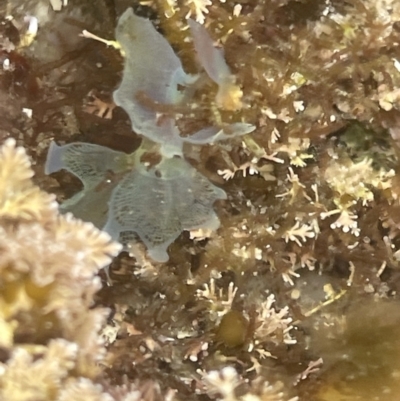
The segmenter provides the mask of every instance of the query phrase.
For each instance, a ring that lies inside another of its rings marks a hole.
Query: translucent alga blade
[[[174,212],[173,207],[173,195],[167,182],[158,179],[154,172],[144,172],[136,170],[126,176],[120,183],[113,193],[109,203],[109,209],[108,220],[104,228],[114,239],[123,239],[123,233],[127,231],[133,231],[137,233],[140,238],[148,248],[149,254],[153,259],[160,262],[164,262],[168,260],[167,247],[179,236],[181,229],[179,218]]]
[[[194,46],[200,62],[210,78],[219,85],[231,75],[230,69],[226,63],[224,56],[223,50],[215,47],[212,39],[205,28],[200,24],[191,19],[188,19],[188,23],[193,37]]]
[[[101,229],[107,221],[108,203],[113,190],[119,182],[116,181],[104,180],[102,183],[95,187],[93,187],[87,190],[82,190],[71,198],[63,202],[60,207],[60,211],[63,213],[71,212],[74,216],[76,218],[93,223],[97,228]]]
[[[148,19],[139,17],[133,13],[132,9],[128,9],[120,18],[116,30],[116,38],[122,48],[125,58],[123,78],[119,88],[114,93],[114,102],[126,111],[130,118],[133,130],[137,133],[145,136],[159,143],[168,142],[176,143],[177,148],[182,146],[178,132],[167,123],[165,127],[160,126],[160,116],[156,108],[151,106],[151,101],[165,105],[177,104],[182,99],[177,84],[184,85],[193,80],[183,70],[180,59],[176,55],[167,40],[159,33]]]
[[[234,123],[228,124],[223,128],[213,127],[208,127],[201,130],[189,136],[184,138],[185,142],[198,145],[211,144],[215,142],[232,138],[250,133],[255,130],[255,126],[251,124],[245,123]]]
[[[81,143],[77,142],[66,145],[60,146],[52,142],[49,149],[45,165],[45,173],[48,174],[64,169],[70,172],[81,180],[85,189],[91,188],[99,184],[110,172],[114,173],[118,173],[128,168],[128,155],[122,152],[114,151],[106,147],[85,143]]]
[[[123,238],[123,232],[135,232],[146,245],[150,256],[156,261],[163,262],[168,260],[167,248],[180,234],[184,230],[202,228],[215,229],[219,226],[219,221],[212,207],[216,199],[223,199],[227,196],[224,191],[216,187],[181,158],[164,159],[160,164],[147,170],[141,166],[126,176],[115,189],[110,200],[108,220],[104,228],[112,236],[117,239]]]
[[[189,176],[185,180],[189,187],[184,187],[176,182],[174,186],[175,197],[179,200],[177,206],[176,211],[179,216],[179,219],[184,230],[204,229],[215,230],[219,227],[220,222],[212,207],[215,200],[220,199],[226,199],[226,192],[215,186],[205,177],[192,168]]]
[[[218,91],[215,99],[217,106],[223,109],[233,111],[242,108],[242,104],[241,100],[243,93],[239,86],[235,84],[236,80],[225,60],[223,50],[215,47],[212,39],[205,28],[200,24],[190,19],[189,18],[188,22],[193,38],[194,46],[200,62],[207,74],[214,82],[218,84]]]

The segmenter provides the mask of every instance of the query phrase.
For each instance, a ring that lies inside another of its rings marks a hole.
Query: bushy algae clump
[[[125,59],[125,64],[122,82],[114,94],[115,103],[124,109],[130,117],[133,130],[144,137],[143,145],[134,153],[129,155],[96,145],[77,143],[61,146],[54,144],[50,146],[45,169],[47,175],[64,168],[79,178],[85,186],[82,191],[63,204],[62,209],[71,211],[86,220],[90,220],[127,246],[139,236],[148,248],[149,254],[155,261],[164,262],[168,260],[167,247],[185,230],[216,230],[220,223],[212,208],[215,199],[226,199],[226,194],[193,168],[183,157],[184,143],[203,145],[245,134],[255,130],[253,125],[241,122],[208,126],[184,137],[180,133],[177,123],[178,115],[175,110],[193,92],[189,86],[199,78],[185,73],[181,62],[166,39],[157,31],[149,20],[135,15],[129,8],[120,18],[116,30],[116,39]],[[241,106],[241,93],[220,50],[216,49],[205,29],[193,21],[188,21],[194,37],[195,47],[201,63],[208,75],[220,87],[215,102],[223,108],[235,109]],[[156,165],[145,164],[140,157],[148,151],[159,154],[162,160]]]

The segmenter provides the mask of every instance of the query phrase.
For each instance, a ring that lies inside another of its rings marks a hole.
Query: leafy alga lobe
[[[133,130],[145,137],[145,142],[136,153],[129,155],[96,145],[80,143],[58,146],[53,143],[50,147],[45,168],[47,174],[64,168],[76,176],[85,184],[83,190],[65,203],[61,208],[85,219],[89,219],[127,246],[139,236],[148,248],[150,257],[162,263],[168,260],[167,247],[185,230],[203,229],[214,230],[219,227],[219,221],[212,208],[214,200],[227,198],[225,192],[212,184],[183,159],[183,142],[200,145],[211,143],[251,132],[255,128],[252,124],[237,123],[206,127],[187,137],[181,137],[174,114],[159,113],[157,105],[177,106],[182,100],[185,93],[178,90],[178,85],[185,87],[195,79],[185,73],[180,60],[164,37],[158,33],[150,21],[135,15],[130,8],[119,19],[116,36],[125,58],[123,78],[119,88],[114,93],[115,102],[125,110],[130,117]],[[214,47],[211,38],[203,28],[190,21],[199,58],[207,73],[221,88],[222,92],[226,93],[226,83],[231,88],[232,76],[221,52]],[[148,148],[149,140],[160,145],[161,161],[157,165],[145,166],[140,157]],[[108,212],[105,203],[109,197]],[[144,98],[155,104],[151,106]],[[99,204],[94,207],[97,199]]]
[[[181,137],[176,122],[176,117],[161,113],[157,106],[178,106],[187,94],[184,89],[178,91],[178,84],[185,89],[198,78],[189,75],[184,72],[181,62],[166,39],[159,33],[148,19],[142,18],[134,14],[132,9],[128,9],[120,18],[116,30],[116,38],[125,57],[125,63],[123,77],[120,86],[114,93],[114,101],[128,113],[134,131],[161,145],[161,153],[167,157],[182,155],[183,142],[195,144],[205,144],[246,134],[252,132],[255,128],[252,124],[238,122],[227,125],[206,127],[186,137]],[[234,79],[231,74],[221,51],[215,48],[211,39],[206,30],[193,21],[189,21],[192,30],[195,45],[200,62],[210,78],[218,84],[220,89],[217,95],[217,104],[221,104],[230,110],[240,107],[240,91],[234,84]],[[147,104],[146,100],[153,103],[153,108]]]

